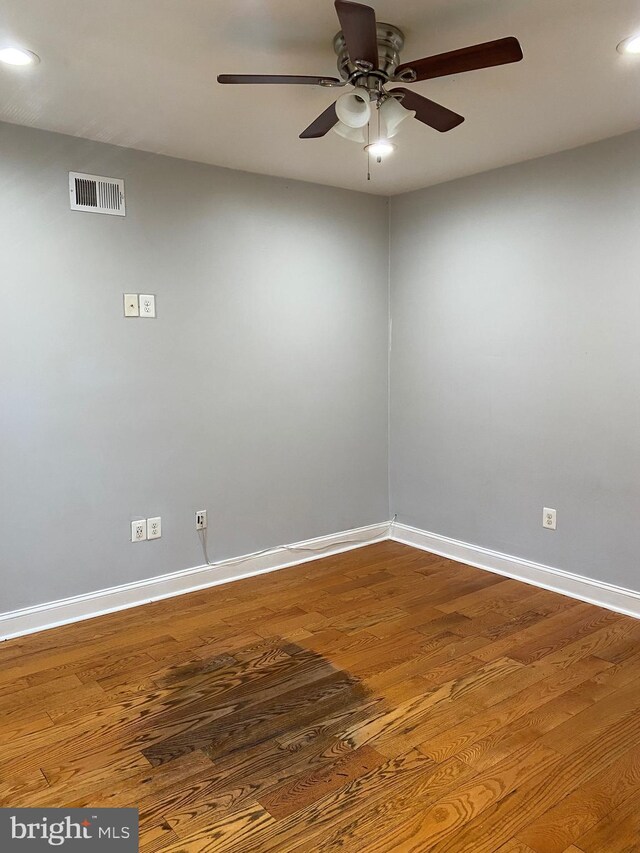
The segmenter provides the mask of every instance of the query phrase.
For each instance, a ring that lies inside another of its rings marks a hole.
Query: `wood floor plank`
[[[542,772],[533,777],[528,785],[523,786],[514,792],[513,796],[495,803],[480,818],[470,821],[455,838],[455,844],[448,840],[433,847],[435,853],[492,853],[499,844],[518,836],[523,828],[587,782],[635,745],[640,732],[640,719],[634,713],[616,723],[586,744],[580,744],[557,762],[552,773]],[[543,745],[544,737],[536,742]]]
[[[352,726],[344,732],[343,737],[356,748],[375,740],[379,747],[384,738],[407,737],[416,731],[420,724],[430,719],[430,715],[437,706],[442,713],[449,712],[448,703],[455,699],[462,704],[462,700],[467,699],[478,689],[521,667],[513,662],[499,661],[487,665],[480,670],[459,678],[454,678],[438,687],[427,692],[424,696],[420,696],[387,710],[382,710],[374,717],[361,725]],[[468,706],[477,710],[477,706],[472,705]]]
[[[531,609],[532,610],[525,610],[515,615],[501,611],[497,613],[489,613],[485,618],[500,616],[499,621],[492,625],[481,630],[482,635],[492,642],[504,639],[520,632],[544,620],[547,616],[539,611]],[[477,620],[473,620],[474,625]]]
[[[57,676],[48,682],[29,686],[25,688],[4,696],[0,701],[0,714],[5,721],[10,714],[40,707],[45,702],[50,702],[56,694],[66,694],[82,688],[82,683],[75,674],[65,674]]]
[[[548,631],[542,636],[529,641],[512,649],[508,656],[524,664],[528,664],[542,659],[584,636],[592,634],[600,629],[625,620],[618,614],[605,611],[604,612],[588,613],[580,619],[574,619],[570,624],[562,626],[554,631]]]
[[[139,807],[142,853],[410,853],[638,853],[640,825],[636,803],[640,787],[640,621],[389,541],[279,571],[16,639],[0,645],[0,804],[8,806]]]
[[[537,853],[525,844],[517,840],[511,840],[497,850],[496,853]]]
[[[390,798],[380,808],[363,810],[359,816],[359,824],[352,820],[348,830],[340,829],[349,839],[349,852],[360,853],[371,850],[377,853],[389,853],[396,850],[418,852],[432,849],[438,842],[455,835],[459,828],[489,807],[493,803],[505,797],[516,787],[523,784],[543,766],[549,770],[561,759],[554,751],[533,747],[521,751],[487,774],[473,777],[445,795],[433,785],[431,796],[417,798],[412,790],[405,790]]]
[[[632,797],[626,800],[623,804],[606,815],[594,828],[577,840],[577,848],[579,852],[588,853],[633,853],[638,849],[638,840],[640,836],[640,812],[638,808],[636,799]]]
[[[637,795],[640,788],[640,746],[631,749],[615,762],[578,789],[519,833],[518,838],[527,843],[538,853],[562,853],[569,845],[587,832],[603,818],[631,796],[637,801]]]
[[[75,807],[88,807],[93,806],[114,808],[132,806],[134,799],[137,808],[141,804],[160,797],[168,790],[180,790],[185,781],[213,773],[212,762],[201,752],[195,751],[175,761],[171,766],[152,767],[147,761],[140,761],[139,766],[131,763],[123,763],[119,770],[117,766],[110,767],[109,784],[106,784],[104,775],[101,770],[94,773],[86,772],[72,779],[62,775],[52,782],[48,795],[51,799],[51,804],[56,806],[65,802]]]
[[[42,771],[38,769],[26,774],[17,774],[11,777],[0,781],[0,807],[7,807],[12,806],[22,798],[31,798],[48,797],[48,782]]]
[[[535,708],[507,725],[497,729],[481,738],[468,743],[456,753],[457,757],[479,771],[487,769],[522,747],[537,741],[547,732],[552,730],[589,706],[591,702],[576,696],[563,694]],[[425,743],[419,747],[424,752]]]
[[[378,797],[370,801],[357,796],[350,796],[350,790],[344,791],[341,802],[342,808],[331,823],[326,825],[310,838],[292,828],[289,834],[297,836],[300,850],[316,853],[328,853],[335,850],[376,849],[379,828],[384,828],[396,821],[398,812],[419,802],[424,810],[463,784],[474,775],[471,769],[455,758],[425,769],[419,777],[413,780],[395,779],[388,789],[386,798]]]
[[[544,658],[544,663],[551,663],[560,667],[570,667],[579,659],[588,655],[595,655],[605,660],[608,659],[607,651],[614,646],[637,648],[637,643],[640,638],[640,624],[626,617],[618,621],[571,642]]]
[[[285,693],[278,694],[278,701],[261,702],[242,711],[222,715],[204,724],[173,731],[168,738],[161,739],[142,749],[143,754],[154,765],[166,762],[195,749],[202,749],[214,760],[241,747],[245,748],[252,743],[258,743],[266,737],[277,737],[290,727],[315,718],[319,704],[325,714],[334,708],[342,706],[351,699],[354,703],[362,698],[352,677],[340,672],[336,672]]]
[[[139,849],[140,853],[155,853],[166,848],[170,844],[179,842],[179,838],[169,825],[163,822],[151,828],[139,831]]]
[[[316,773],[322,779],[324,771],[352,752],[349,746],[333,737],[321,737],[294,754],[271,742],[235,758],[235,762],[225,761],[217,762],[213,772],[201,774],[199,778],[188,780],[184,786],[176,786],[166,790],[162,795],[142,804],[144,823],[156,821],[161,814],[168,824],[180,835],[191,835],[209,827],[214,820],[222,820],[234,811],[242,810],[247,803],[270,797],[275,791],[288,787],[293,780]]]
[[[470,617],[484,615],[502,606],[507,606],[512,603],[531,598],[535,590],[530,586],[519,582],[503,578],[497,587],[489,586],[441,605],[441,609],[447,612],[456,611]]]
[[[573,752],[578,746],[589,742],[605,731],[612,725],[640,708],[640,679],[627,685],[620,690],[595,703],[567,722],[543,737],[543,741],[546,745],[559,751],[565,753]]]
[[[246,839],[251,839],[258,833],[264,833],[274,827],[275,821],[263,807],[256,803],[246,807],[241,811],[231,813],[228,817],[218,820],[205,830],[169,844],[163,848],[168,853],[213,853],[231,850],[241,850]]]
[[[569,672],[561,671],[528,686],[458,725],[447,729],[440,734],[432,737],[424,745],[424,752],[436,761],[441,761],[456,754],[466,747],[498,730],[507,727],[536,708],[544,705],[555,697],[559,696],[592,677],[605,668],[604,663],[595,658],[587,658]]]
[[[349,782],[293,815],[278,821],[268,834],[255,833],[237,848],[238,853],[246,853],[258,849],[263,853],[291,853],[302,850],[320,849],[318,837],[332,830],[335,824],[352,809],[362,807],[369,809],[388,795],[386,782],[414,790],[419,781],[429,776],[433,784],[433,772],[437,769],[433,762],[414,751],[408,754],[388,761],[371,771]]]
[[[537,621],[518,632],[496,640],[482,649],[476,656],[485,661],[493,660],[508,654],[520,645],[540,638],[544,639],[549,633],[573,624],[575,620],[589,613],[589,605],[579,603],[568,610],[561,610],[557,613]]]
[[[294,813],[316,801],[322,796],[339,788],[346,783],[385,763],[385,758],[369,746],[365,745],[344,755],[324,770],[311,774],[305,774],[286,785],[258,799],[261,804],[277,820]]]

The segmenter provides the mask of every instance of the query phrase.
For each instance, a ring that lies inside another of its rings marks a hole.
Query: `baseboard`
[[[279,547],[262,553],[242,556],[89,593],[14,611],[0,614],[0,641],[52,628],[202,589],[293,566],[350,550],[390,538],[396,541],[451,559],[640,619],[640,592],[631,590],[401,524],[384,522]]]
[[[631,590],[491,550],[398,523],[393,523],[390,539],[457,561],[515,579],[636,618],[640,618],[640,592]]]
[[[14,611],[0,614],[0,641],[60,626],[166,598],[285,568],[374,543],[389,538],[390,522],[384,522],[291,544],[256,554],[252,554],[180,571]]]

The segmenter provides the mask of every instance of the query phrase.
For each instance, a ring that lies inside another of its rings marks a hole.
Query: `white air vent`
[[[70,209],[75,210],[121,216],[125,216],[125,204],[124,181],[120,179],[70,172],[69,175]]]

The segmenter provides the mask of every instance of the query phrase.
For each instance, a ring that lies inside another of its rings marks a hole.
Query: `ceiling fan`
[[[223,84],[295,84],[343,87],[349,84],[355,88],[335,101],[299,135],[303,139],[323,137],[332,129],[347,139],[367,143],[371,153],[379,159],[395,147],[389,141],[397,132],[401,122],[411,116],[440,132],[450,131],[465,120],[462,116],[403,86],[386,87],[391,83],[408,84],[459,73],[520,61],[523,57],[521,46],[515,37],[508,37],[400,64],[400,54],[404,46],[404,34],[396,26],[377,22],[374,9],[366,5],[346,0],[335,0],[335,6],[342,30],[334,37],[333,46],[337,55],[340,77],[283,75],[219,75],[217,81]],[[372,144],[370,138],[371,104],[377,112],[377,138]]]

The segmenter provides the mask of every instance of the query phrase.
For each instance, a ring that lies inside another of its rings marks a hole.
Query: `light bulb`
[[[380,139],[366,146],[365,149],[369,154],[379,160],[380,160],[394,152],[396,146],[387,139]]]
[[[16,66],[36,65],[40,60],[38,56],[30,51],[12,47],[7,47],[0,50],[0,62]]]
[[[622,54],[630,54],[635,55],[640,54],[640,36],[633,36],[622,41],[617,47],[618,52]]]

